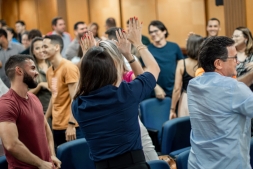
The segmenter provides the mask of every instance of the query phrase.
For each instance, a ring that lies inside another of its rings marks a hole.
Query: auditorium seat
[[[0,156],[0,169],[8,169],[8,164],[5,156]]]
[[[68,142],[61,145],[57,147],[57,156],[61,162],[62,162],[61,169],[95,169],[95,167],[94,163],[89,157],[89,148],[85,139],[83,138],[81,139],[79,139]]]
[[[185,151],[180,153],[181,154],[178,154],[176,159],[177,169],[187,169],[188,167],[188,159],[190,151],[190,149],[189,149]]]
[[[145,100],[140,103],[140,118],[142,122],[147,129],[152,140],[156,148],[156,151],[160,151],[160,146],[162,131],[162,127],[165,121],[169,120],[171,102],[171,98],[167,97],[165,99],[161,100],[160,100],[156,98],[152,98]]]
[[[161,146],[161,154],[166,155],[166,154],[172,156],[170,157],[176,158],[176,156],[182,152],[183,152],[190,149],[190,134],[191,130],[190,117],[188,116],[184,117],[181,117],[170,120],[165,123],[164,124],[163,126]]]

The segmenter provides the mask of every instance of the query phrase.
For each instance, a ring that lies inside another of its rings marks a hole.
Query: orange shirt
[[[205,72],[203,68],[201,67],[202,68],[198,68],[195,73],[195,77],[200,76]],[[232,78],[236,79],[238,77],[234,76]]]
[[[59,66],[54,70],[53,70],[52,66],[48,69],[47,73],[47,77],[48,85],[52,93],[52,115],[53,119],[52,124],[52,128],[55,130],[63,130],[67,128],[70,116],[71,110],[71,103],[72,99],[71,99],[68,87],[68,84],[75,83],[79,81],[79,70],[76,65],[75,65],[71,62],[70,61],[63,58]]]

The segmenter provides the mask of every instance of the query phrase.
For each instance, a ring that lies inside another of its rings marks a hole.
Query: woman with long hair
[[[89,30],[92,32],[95,39],[97,41],[101,40],[98,33],[99,31],[99,25],[97,23],[93,22],[89,25]]]
[[[248,28],[244,27],[238,27],[234,30],[232,38],[235,42],[235,46],[237,51],[237,57],[239,64],[238,64],[236,69],[237,71],[237,77],[239,77],[243,75],[249,71],[250,68],[251,70],[253,63],[253,38],[251,32]],[[250,87],[253,92],[253,85],[250,86]]]
[[[234,30],[232,38],[235,42],[235,46],[237,51],[237,59],[239,63],[236,68],[237,74],[237,79],[238,77],[241,78],[245,74],[253,69],[253,39],[251,31],[248,28],[244,27],[238,27]],[[253,136],[253,119],[251,119],[251,136]],[[251,91],[253,91],[253,84],[252,84],[248,87],[250,87]]]
[[[129,62],[133,69],[139,64],[131,54],[131,46],[130,41],[136,46],[139,51],[146,66],[146,72],[139,75],[132,81],[128,83],[121,80],[124,73],[123,65],[118,64],[112,57],[108,51],[103,46],[102,41],[96,46],[89,49],[82,59],[80,67],[80,79],[78,87],[72,106],[72,111],[88,143],[91,154],[91,158],[95,163],[97,169],[106,169],[112,168],[117,169],[122,168],[137,169],[145,169],[150,167],[147,164],[142,150],[140,134],[140,129],[138,121],[138,105],[144,98],[148,96],[155,87],[157,78],[160,70],[156,62],[150,53],[141,41],[141,25],[137,19],[132,18],[130,24],[130,30],[128,34],[122,31],[117,32],[118,39],[117,46],[120,51]],[[86,45],[87,50],[93,41],[93,37],[85,37]]]
[[[37,69],[39,74],[37,79],[38,85],[36,88],[30,90],[33,94],[37,95],[42,104],[44,113],[47,111],[48,106],[51,96],[51,92],[49,91],[48,84],[46,78],[46,73],[50,65],[50,63],[46,60],[44,55],[42,51],[43,39],[44,38],[37,37],[33,39],[33,40],[31,43],[30,52],[33,57],[34,57],[35,63]]]
[[[177,65],[175,78],[175,82],[172,96],[172,100],[170,114],[170,119],[177,117],[176,112],[176,106],[179,100],[178,111],[178,117],[189,116],[189,113],[187,101],[187,87],[189,82],[195,75],[195,71],[197,70],[198,66],[197,67],[198,61],[198,51],[200,46],[204,39],[199,35],[197,35],[193,34],[195,35],[190,35],[187,41],[187,54],[188,58],[180,60]]]

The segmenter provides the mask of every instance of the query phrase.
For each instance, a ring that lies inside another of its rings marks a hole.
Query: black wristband
[[[69,121],[68,124],[72,125],[76,125],[76,123]]]
[[[135,60],[135,56],[134,59],[130,61],[129,60],[129,64],[133,63]]]

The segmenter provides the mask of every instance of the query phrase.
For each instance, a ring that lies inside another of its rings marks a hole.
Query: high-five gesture
[[[127,35],[125,31],[123,29],[123,32],[120,28],[120,30],[116,31],[116,34],[118,41],[115,41],[116,44],[119,50],[124,56],[128,60],[132,58],[131,53],[131,44],[127,39]]]
[[[130,42],[136,47],[141,46],[139,45],[143,45],[142,42],[141,38],[142,36],[142,25],[139,21],[137,17],[133,17],[135,18],[130,18],[129,21],[129,31],[127,37]]]

